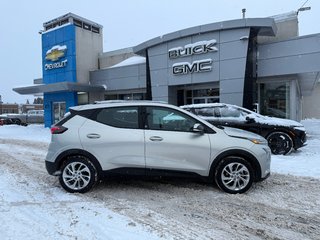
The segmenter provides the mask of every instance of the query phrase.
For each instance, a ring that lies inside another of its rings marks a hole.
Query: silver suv
[[[234,194],[246,192],[255,181],[260,181],[268,177],[270,173],[270,150],[265,139],[258,135],[238,129],[228,128],[221,129],[214,126],[202,119],[178,107],[163,103],[143,101],[117,101],[72,107],[65,118],[51,127],[52,137],[46,160],[46,168],[49,174],[59,176],[60,183],[66,191],[83,193],[89,191],[100,179],[113,173],[170,176],[197,176],[216,183],[223,191]]]

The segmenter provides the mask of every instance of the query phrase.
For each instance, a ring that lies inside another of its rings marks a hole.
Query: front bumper
[[[306,133],[307,132],[303,131],[296,130],[291,133],[291,137],[293,138],[294,144],[294,149],[297,149],[307,145],[307,138]]]
[[[266,145],[262,145],[256,144],[253,147],[254,149],[255,157],[259,164],[260,170],[261,171],[257,171],[257,175],[256,176],[255,181],[261,181],[269,177],[271,172],[271,152],[270,148]]]

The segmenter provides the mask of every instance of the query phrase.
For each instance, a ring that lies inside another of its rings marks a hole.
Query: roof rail
[[[133,102],[143,102],[158,103],[163,103],[167,104],[169,103],[164,101],[160,101],[144,100],[106,100],[102,101],[95,101],[94,104],[107,104],[118,103]]]
[[[114,103],[119,103],[126,102],[126,100],[105,100],[101,101],[95,101],[94,104],[99,104]]]

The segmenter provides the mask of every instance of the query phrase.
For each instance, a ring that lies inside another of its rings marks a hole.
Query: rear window
[[[124,107],[108,108],[102,109],[97,113],[96,117],[96,121],[107,125],[119,128],[131,128],[135,129],[139,128],[139,122],[138,107],[134,107],[130,106],[128,107]]]
[[[74,116],[76,114],[73,114],[69,112],[67,112],[63,118],[61,120],[54,124],[56,126],[61,126]]]
[[[88,110],[78,111],[71,109],[70,108],[70,112],[67,112],[61,120],[54,124],[56,126],[61,126],[68,121],[73,117],[77,115],[87,118],[91,119],[94,114],[97,110],[96,109],[92,109]]]

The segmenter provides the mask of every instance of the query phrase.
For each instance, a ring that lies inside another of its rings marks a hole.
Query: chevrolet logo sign
[[[54,46],[46,52],[46,56],[45,59],[48,60],[52,61],[56,61],[65,56],[65,51],[67,50],[67,46],[66,45],[60,46],[61,45],[57,45],[55,46]]]

